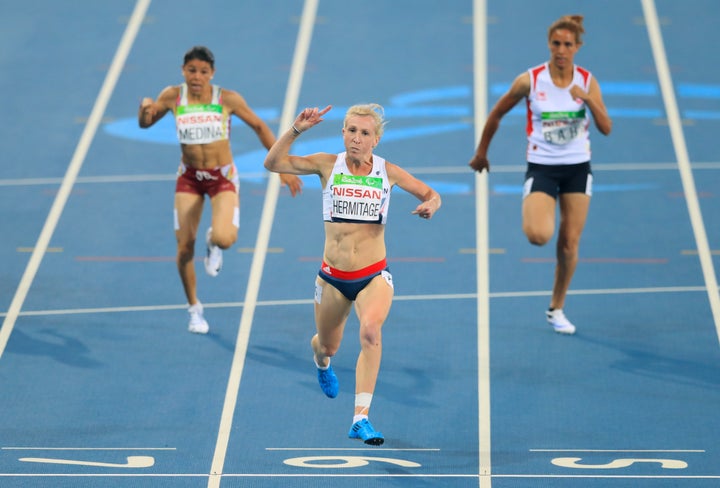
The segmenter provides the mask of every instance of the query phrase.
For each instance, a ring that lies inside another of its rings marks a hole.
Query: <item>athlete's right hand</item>
[[[312,108],[305,108],[295,119],[294,127],[301,132],[305,131],[323,120],[323,116],[333,107],[329,105],[320,111],[318,107]]]
[[[485,170],[489,172],[490,168],[489,160],[485,157],[475,155],[468,164],[472,169],[476,171],[481,172]]]
[[[147,114],[152,115],[154,116],[156,111],[154,110],[153,109],[154,100],[152,98],[146,97],[144,98],[143,98],[140,105],[140,109],[143,114]]]

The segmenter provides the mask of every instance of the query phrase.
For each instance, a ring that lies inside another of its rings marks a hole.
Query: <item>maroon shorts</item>
[[[232,163],[221,167],[207,170],[194,168],[181,164],[179,168],[175,191],[199,195],[203,195],[207,194],[210,198],[221,192],[228,191],[239,193],[239,178],[234,164]]]

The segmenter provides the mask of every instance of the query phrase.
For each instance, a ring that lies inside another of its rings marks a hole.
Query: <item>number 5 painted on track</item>
[[[688,466],[686,462],[680,460],[668,459],[640,459],[636,458],[622,459],[616,459],[609,463],[605,464],[578,464],[583,458],[576,458],[569,457],[565,458],[556,458],[551,461],[553,465],[568,468],[593,469],[615,469],[626,468],[636,463],[659,463],[663,469],[684,469]]]

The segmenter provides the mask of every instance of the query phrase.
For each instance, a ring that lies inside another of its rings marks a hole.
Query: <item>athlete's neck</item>
[[[361,175],[365,176],[369,174],[372,169],[373,164],[372,159],[372,155],[370,155],[368,160],[364,160],[352,158],[346,158],[347,165],[349,169],[353,175]]]
[[[565,88],[572,83],[573,77],[573,70],[574,66],[564,67],[558,67],[550,63],[549,68],[550,75],[552,80],[555,85],[561,88]]]
[[[212,100],[212,89],[213,88],[209,87],[204,89],[200,92],[195,92],[188,90],[187,96],[188,102],[193,103],[201,104],[202,103],[210,103]]]

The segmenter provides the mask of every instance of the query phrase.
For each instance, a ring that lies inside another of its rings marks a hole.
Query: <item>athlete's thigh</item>
[[[546,236],[548,240],[554,232],[555,223],[556,201],[553,197],[544,192],[538,191],[531,193],[524,198],[522,204],[522,211],[523,229],[527,235],[529,232]]]
[[[578,238],[582,232],[587,219],[591,197],[583,193],[563,193],[559,195],[560,205],[561,222],[560,231],[564,236]]]
[[[178,241],[186,241],[194,240],[197,233],[198,226],[202,215],[204,200],[202,195],[184,192],[176,192],[174,202],[175,224],[175,230]]]
[[[239,226],[239,197],[237,193],[233,191],[223,191],[218,193],[211,199],[212,213],[212,223],[213,229],[225,229],[233,226],[235,232]]]
[[[342,293],[329,283],[316,276],[315,301],[314,299],[315,318],[317,329],[327,335],[336,334],[337,338],[342,338],[342,331],[351,310],[352,302],[345,297]]]
[[[358,295],[355,302],[355,307],[361,326],[368,324],[371,325],[382,325],[388,316],[392,303],[394,291],[389,273],[382,274],[375,277]]]

